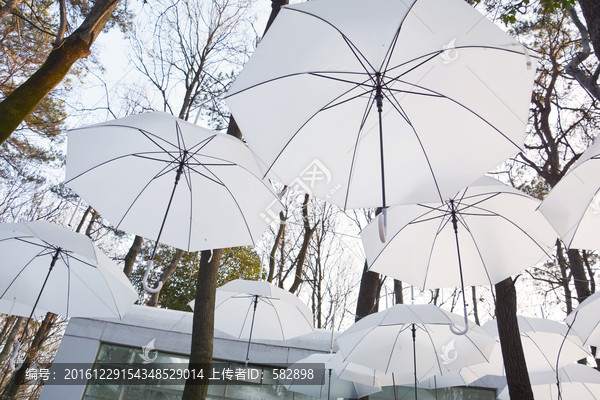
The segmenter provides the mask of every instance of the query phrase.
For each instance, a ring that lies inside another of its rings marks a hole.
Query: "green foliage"
[[[200,260],[199,252],[189,253],[185,252],[176,270],[163,287],[160,294],[159,307],[186,311],[190,311],[188,303],[195,298],[196,285]],[[227,249],[221,260],[221,264],[219,270],[218,287],[234,279],[258,280],[260,273],[260,258],[254,249],[250,247],[238,247]],[[160,245],[154,261],[154,275],[150,278],[150,282],[156,282],[163,268],[170,264],[175,254],[175,248]],[[131,277],[132,284],[136,287],[139,293],[143,294],[141,282],[146,263],[138,265]],[[142,251],[149,255],[151,250],[150,242],[146,242]]]
[[[538,14],[542,14],[559,10],[565,10],[575,5],[576,0],[512,0],[508,1],[498,0],[483,0],[484,3],[488,11],[494,10],[498,10],[500,19],[507,25],[511,25],[516,23],[521,15],[525,15],[531,12]],[[482,2],[482,0],[471,0],[468,2],[472,4],[477,4]]]

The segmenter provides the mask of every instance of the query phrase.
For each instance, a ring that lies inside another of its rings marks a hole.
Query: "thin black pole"
[[[418,398],[417,387],[417,371],[416,350],[416,328],[414,323],[413,322],[411,332],[412,330],[413,348],[413,358],[414,380],[414,390],[415,400],[419,399]]]
[[[394,399],[397,400],[398,400],[397,395],[397,388],[396,386],[394,372],[392,372],[393,391],[394,395]]]
[[[246,369],[248,364],[249,358],[249,353],[254,323],[257,306],[258,299],[259,295],[254,295],[254,301],[253,314],[251,324],[250,332],[248,341],[246,359],[245,364]]]
[[[375,75],[376,79],[376,92],[375,97],[378,113],[379,126],[380,156],[381,174],[382,196],[382,206],[384,210],[387,206],[386,200],[385,179],[384,152],[383,134],[382,117],[383,100],[381,80],[381,75],[378,71]]]
[[[151,288],[147,283],[147,281],[159,243],[170,209],[178,183],[180,179],[184,169],[185,163],[186,165],[188,151],[184,150],[177,170],[174,184],[160,228],[149,260],[146,269],[142,282],[144,288],[147,292],[152,293],[158,293],[162,286],[162,282],[159,281],[157,286],[155,288]]]
[[[332,369],[330,367],[329,372],[328,389],[327,399],[330,400],[331,384]]]
[[[465,292],[463,273],[458,233],[458,223],[456,207],[455,208],[454,200],[449,200],[451,211],[452,223],[455,235],[455,239],[457,252],[459,272],[461,287],[462,296],[463,302],[463,308],[465,327],[463,331],[458,331],[454,329],[453,325],[450,326],[451,331],[456,334],[463,335],[468,331],[468,325],[467,306]]]
[[[19,340],[17,343],[10,361],[11,366],[14,366],[14,362],[18,353],[20,346],[24,339],[29,325],[42,294],[47,283],[50,275],[58,259],[62,250],[59,246],[56,250],[52,258],[49,269],[39,293],[37,297],[23,331]]]

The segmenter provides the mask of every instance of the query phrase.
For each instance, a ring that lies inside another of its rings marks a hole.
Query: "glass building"
[[[120,320],[108,320],[77,318],[71,318],[51,371],[62,378],[67,371],[72,379],[47,382],[42,392],[40,400],[119,400],[177,400],[181,398],[185,377],[174,375],[174,371],[184,370],[187,366],[191,335],[192,313],[139,306],[135,306]],[[284,342],[253,340],[250,350],[248,370],[244,366],[248,343],[215,330],[213,355],[215,360],[213,371],[208,373],[217,374],[210,384],[208,400],[275,400],[308,400],[314,397],[289,391],[273,377],[273,370],[285,367],[315,352],[328,353],[331,339],[331,331],[318,330],[313,334],[296,338]],[[469,387],[456,387],[439,389],[418,389],[418,400],[493,400],[496,396],[496,389]],[[140,384],[131,384],[127,378],[99,383],[94,374],[128,366],[135,372],[147,365],[171,371],[171,375],[154,376]],[[395,399],[393,387],[384,387],[382,391],[368,396],[373,400]],[[395,391],[398,399],[415,399],[413,387],[398,386]],[[252,369],[253,377],[235,375]]]

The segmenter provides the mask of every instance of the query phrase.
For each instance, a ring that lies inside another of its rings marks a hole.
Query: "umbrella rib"
[[[432,92],[432,93],[440,95],[440,97],[446,99],[464,109],[470,113],[478,118],[498,133],[513,145],[520,151],[524,151],[521,147],[511,139],[504,133],[497,128],[490,122],[469,107],[456,100],[451,97],[445,95],[428,88],[421,86],[417,84],[408,82],[402,80],[394,79],[398,82],[407,84],[414,87]]]
[[[67,256],[65,259],[65,255],[61,252],[60,253],[60,257],[67,268],[67,286],[66,307],[66,317],[69,317],[70,300],[71,282],[71,270],[69,260]]]
[[[515,227],[531,240],[535,243],[537,247],[541,250],[549,257],[551,257],[543,247],[527,232],[516,223],[510,219],[502,215],[491,210],[486,209],[482,207],[479,207],[473,206],[473,208],[486,212],[487,212],[504,220],[508,222]]]
[[[250,308],[252,307],[252,302],[250,302],[247,309],[245,317],[242,324],[240,328],[240,330],[237,336],[238,338],[242,338],[242,334],[248,318]]]
[[[215,177],[218,181],[225,189],[229,194],[236,205],[241,217],[244,222],[246,229],[249,235],[252,242],[252,245],[255,245],[255,241],[249,225],[245,215],[237,199],[233,194],[229,188],[222,182],[220,178],[209,169],[202,165],[209,173]]]
[[[193,212],[193,190],[191,182],[192,176],[191,178],[190,168],[185,169],[183,174],[187,185],[189,190],[190,204],[189,214],[188,235],[188,241],[187,250],[189,251],[191,243],[192,230]]]
[[[110,163],[124,158],[131,157],[135,157],[139,154],[151,154],[155,152],[150,153],[144,152],[142,153],[135,153],[127,154],[115,157],[104,161],[85,170],[70,179],[67,180],[63,183],[68,184],[76,179],[89,172],[95,169],[103,166]],[[166,152],[165,153],[170,155],[170,153]]]
[[[407,120],[408,125],[410,126],[418,142],[424,156],[429,169],[436,188],[440,201],[443,202],[443,198],[438,184],[436,176],[430,161],[426,150],[416,129],[412,123],[406,111],[402,108],[400,104],[394,104],[389,98],[384,91],[384,96],[389,100],[392,105],[401,115],[405,115]],[[387,90],[387,83],[386,85],[385,85]],[[392,95],[392,98],[396,99]]]
[[[491,287],[494,285],[491,278],[486,264],[482,253],[480,249],[476,239],[471,230],[466,222],[466,220],[460,219],[462,224],[469,235],[470,236],[473,243],[481,261],[484,271],[487,277]],[[460,218],[460,214],[458,214],[459,219]]]
[[[292,11],[307,15],[312,17],[323,22],[328,25],[332,28],[339,33],[348,46],[351,52],[365,71],[365,72],[369,73],[370,69],[371,71],[376,70],[371,64],[367,58],[362,54],[358,48],[343,32],[330,22],[319,16],[306,11],[292,8],[286,8],[287,11]]]
[[[167,170],[171,164],[169,164],[163,168],[153,177],[149,180],[136,196],[131,203],[117,224],[116,228],[118,228],[137,201],[154,180],[166,174],[175,170],[177,166],[171,168],[171,169]]]
[[[9,285],[6,288],[0,297],[0,298],[4,298],[4,296],[6,293],[27,267],[38,257],[43,255],[45,254],[41,254],[46,250],[47,250],[45,247],[44,249],[31,258],[11,281]]]
[[[286,340],[286,336],[283,330],[283,323],[281,320],[281,316],[280,318],[279,313],[274,305],[269,298],[267,302],[265,299],[265,303],[269,304],[272,307],[275,314],[279,323],[279,329],[281,332],[282,337],[285,341]]]
[[[354,171],[354,166],[361,136],[362,130],[371,110],[373,105],[375,101],[375,97],[372,91],[369,96],[370,97],[365,109],[358,131],[354,147],[348,175],[348,179],[346,187],[346,192],[344,202],[344,210],[346,209],[350,190],[352,176]]]
[[[515,54],[527,56],[532,57],[530,58],[540,59],[540,57],[533,55],[528,55],[524,53],[515,50],[492,46],[472,45],[464,45],[462,46],[456,46],[451,48],[454,50],[481,49],[493,50],[505,52]],[[411,63],[420,59],[429,57],[432,55],[437,56],[445,53],[445,50],[436,50],[413,58],[409,60],[403,62],[390,68],[386,69],[386,72],[389,72]],[[411,68],[397,76],[400,77],[415,69]],[[429,58],[428,61],[429,61],[433,58]],[[418,64],[422,65],[423,63]]]
[[[396,237],[398,235],[414,221],[426,215],[432,211],[428,211],[418,216],[412,220],[404,224],[401,228],[396,231],[393,236],[388,239],[383,247],[371,264],[372,265],[374,264],[381,255],[386,249],[387,247]]]
[[[200,171],[188,165],[187,168],[191,171],[216,184],[221,186],[225,186],[224,185],[220,180],[215,179]],[[210,171],[209,169],[204,166],[204,164],[199,164],[198,166],[206,169]]]
[[[209,144],[217,137],[217,134],[213,134],[213,135],[208,137],[197,143],[188,149],[188,153],[193,153],[191,154],[195,155]],[[198,148],[199,149],[194,150],[197,146]]]
[[[422,288],[424,289],[427,283],[430,267],[431,269],[431,262],[438,236],[447,225],[449,223],[450,219],[448,214],[444,214],[441,219],[436,232],[433,238],[431,245],[424,277]]]
[[[567,247],[570,249],[571,245],[574,240],[578,230],[581,224],[589,205],[593,199],[600,191],[600,186],[590,201],[584,209],[583,212],[579,218],[578,217],[577,223],[572,236]]]

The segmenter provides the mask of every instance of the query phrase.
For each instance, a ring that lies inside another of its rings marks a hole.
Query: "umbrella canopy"
[[[151,259],[159,242],[189,251],[255,244],[268,225],[266,211],[278,213],[280,203],[270,188],[257,176],[260,172],[254,155],[243,142],[232,136],[207,130],[164,113],[157,112],[137,115],[69,131],[66,183],[118,228],[157,241]]]
[[[561,323],[546,319],[518,316],[519,329],[528,371],[533,373],[556,370],[557,365],[562,367],[592,355],[583,346],[582,341],[574,335],[568,333],[568,327]],[[489,363],[469,366],[468,369],[472,377],[479,378],[487,375],[504,376],[504,366],[500,344],[498,342],[490,356]],[[483,325],[483,329],[498,340],[499,337],[496,320],[490,320]]]
[[[598,233],[600,229],[600,196],[597,195],[600,188],[600,140],[596,140],[579,158],[576,163],[571,166],[566,174],[554,187],[546,197],[540,206],[540,212],[547,218],[558,233],[561,239],[568,248],[572,248],[596,250],[600,250],[600,241]]]
[[[29,317],[31,314],[32,306],[16,302],[16,296],[11,299],[0,299],[0,314],[12,315],[24,317]],[[46,311],[41,309],[41,307],[37,307],[33,315],[36,319],[46,314]]]
[[[3,268],[0,268],[0,299],[10,302],[15,301],[31,309],[40,295],[38,303],[40,308],[66,317],[89,317],[120,318],[124,313],[138,298],[137,293],[120,269],[84,235],[67,230],[45,221],[35,221],[26,223],[0,224],[0,255],[3,261]],[[50,267],[54,260],[54,265],[50,272]]]
[[[313,354],[291,365],[289,369],[302,368],[302,364],[324,364],[322,385],[313,385],[302,383],[301,381],[297,382],[286,383],[285,386],[288,390],[321,399],[340,398],[360,398],[381,391],[381,387],[367,385],[339,378],[338,372],[331,361],[335,354]]]
[[[388,209],[388,229],[391,238],[385,243],[380,243],[377,223],[370,223],[360,234],[371,270],[425,288],[437,288],[461,285],[461,274],[458,268],[449,266],[449,261],[457,258],[456,237],[452,221],[453,211],[456,215],[458,232],[460,237],[460,255],[462,266],[462,277],[466,286],[494,284],[550,256],[556,237],[552,228],[536,210],[539,201],[492,178],[484,177],[441,204],[437,203],[399,206]]]
[[[370,207],[444,199],[518,151],[524,137],[535,67],[523,47],[462,0],[318,0],[284,7],[226,96],[226,101],[249,144],[264,162],[270,175],[287,184],[306,187],[314,194],[344,208]]]
[[[360,233],[370,270],[425,288],[436,288],[461,285],[465,307],[464,286],[494,284],[550,256],[556,239],[555,232],[543,216],[536,211],[539,201],[490,177],[483,177],[442,203],[421,204],[397,206],[389,209],[387,226],[390,237],[384,244],[380,239],[380,227],[376,220],[372,222]],[[452,259],[457,260],[456,266],[449,264]]]
[[[571,332],[572,332],[579,336],[585,345],[600,347],[600,292],[596,292],[584,301],[571,313],[567,317],[565,321],[571,328]]]
[[[486,361],[495,343],[494,339],[479,327],[475,326],[466,335],[460,336],[453,335],[448,327],[452,324],[462,325],[462,318],[430,304],[425,305],[398,305],[363,318],[354,324],[337,339],[339,350],[345,361],[365,366],[389,374],[394,373],[395,384],[403,384],[422,381],[437,374],[441,374]]]
[[[251,339],[283,340],[313,332],[313,318],[310,310],[297,296],[266,281],[253,281],[237,279],[218,288],[216,294],[214,328],[240,339],[248,339],[248,352],[245,359],[247,362]],[[191,301],[189,305],[193,308],[195,302]]]
[[[121,270],[84,235],[67,230],[45,221],[35,221],[24,223],[0,224],[0,256],[3,261],[3,268],[0,268],[0,301],[20,303],[17,312],[24,315],[29,307],[27,324],[9,362],[9,369],[15,370],[15,360],[29,323],[39,304],[41,309],[68,317],[75,316],[121,318],[123,314],[137,299],[137,293]]]
[[[544,371],[529,374],[533,392],[535,399],[549,399],[576,400],[600,400],[600,372],[587,366],[578,364],[572,364],[563,367],[559,370],[558,379],[560,383],[560,396],[558,392],[557,381],[557,375],[555,371]],[[497,397],[498,400],[510,400],[507,386]]]

